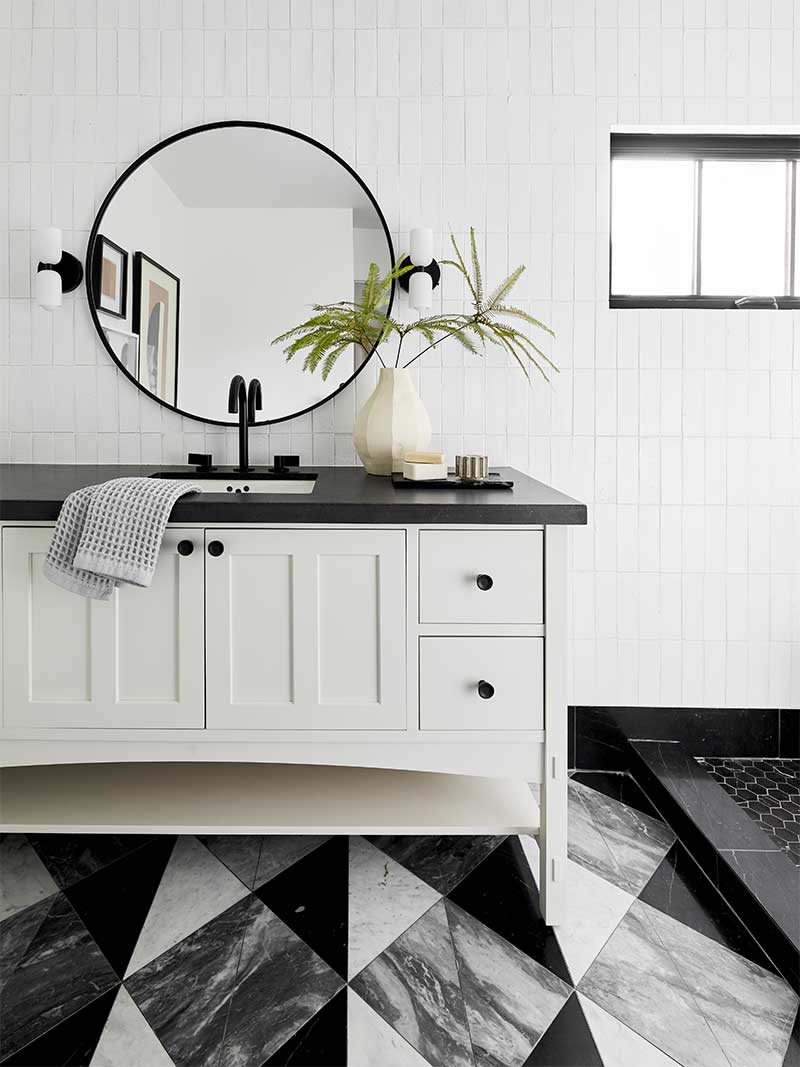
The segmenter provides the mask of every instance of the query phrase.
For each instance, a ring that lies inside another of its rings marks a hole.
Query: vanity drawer
[[[442,531],[438,530],[422,530],[419,536],[419,621],[423,623],[537,624],[543,623],[543,535],[541,531],[515,530]]]
[[[543,728],[543,639],[524,637],[422,637],[419,643],[420,730],[539,730]]]

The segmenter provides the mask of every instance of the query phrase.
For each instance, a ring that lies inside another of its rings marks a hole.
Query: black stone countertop
[[[558,491],[511,468],[496,468],[501,478],[515,481],[513,490],[478,490],[394,489],[390,478],[368,475],[361,467],[323,467],[302,469],[319,474],[312,494],[198,494],[181,499],[174,507],[170,517],[172,523],[259,523],[478,524],[586,524],[586,506]],[[1,464],[0,469],[0,521],[54,521],[66,496],[77,488],[114,478],[149,475],[159,470],[181,471],[187,479],[193,477],[194,468],[177,466]]]

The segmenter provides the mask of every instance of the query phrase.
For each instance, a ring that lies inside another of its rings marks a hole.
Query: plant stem
[[[442,341],[461,332],[458,328],[445,333],[423,349],[412,359],[404,366],[407,368],[428,351],[438,345]],[[398,351],[398,359],[399,357],[399,349]]]
[[[399,366],[400,353],[405,336],[404,332],[400,334],[400,339],[398,343],[398,347],[396,355],[395,368],[398,368]]]

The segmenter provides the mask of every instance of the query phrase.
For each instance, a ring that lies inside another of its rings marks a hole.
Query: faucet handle
[[[213,458],[212,454],[189,453],[187,457],[187,464],[196,465],[197,472],[210,472],[217,469],[212,464]]]
[[[274,473],[284,473],[291,467],[299,467],[300,463],[300,459],[299,455],[275,455],[273,459],[273,466],[269,469]]]

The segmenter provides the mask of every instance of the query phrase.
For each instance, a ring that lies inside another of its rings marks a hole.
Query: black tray
[[[513,489],[514,481],[502,480],[497,472],[490,472],[485,480],[475,482],[463,481],[453,473],[448,473],[447,479],[416,480],[407,479],[402,473],[396,472],[392,474],[392,483],[395,488],[423,489],[427,488],[443,490],[494,490],[498,489],[507,490]]]

